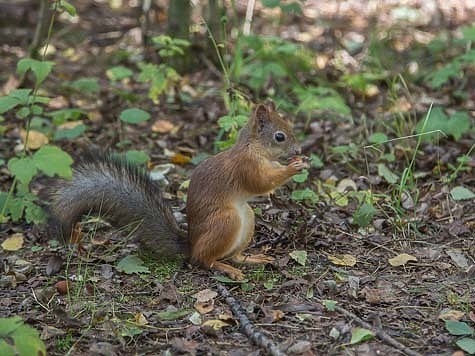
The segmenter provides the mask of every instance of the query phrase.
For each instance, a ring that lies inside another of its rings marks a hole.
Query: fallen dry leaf
[[[83,122],[82,120],[78,120],[76,121],[70,121],[62,124],[57,127],[60,129],[72,129],[84,123]]]
[[[208,313],[214,309],[214,299],[217,295],[217,292],[213,291],[209,289],[205,289],[197,293],[192,296],[193,298],[197,299],[194,305],[195,309],[201,314],[205,314]]]
[[[67,99],[63,96],[59,96],[49,100],[48,104],[48,108],[49,107],[53,109],[61,109],[69,106],[69,103]]]
[[[342,179],[338,184],[336,188],[337,191],[343,193],[343,192],[352,191],[350,190],[356,191],[358,190],[355,182],[351,179],[345,178],[346,179]]]
[[[400,254],[390,259],[388,259],[388,262],[393,266],[401,266],[406,264],[407,262],[412,261],[417,262],[417,258],[414,256],[408,254],[402,253],[404,254]]]
[[[49,140],[47,136],[40,132],[32,130],[30,130],[29,133],[28,137],[27,148],[30,149],[34,150],[38,149],[44,145],[48,144]],[[26,131],[22,130],[20,134],[22,141],[25,142],[26,138]]]
[[[264,312],[265,316],[263,320],[264,323],[269,324],[282,319],[285,315],[285,313],[280,310],[276,309],[264,308],[262,308],[263,312]]]
[[[229,324],[221,320],[213,319],[214,320],[209,320],[203,323],[202,326],[203,327],[210,327],[215,330],[219,330],[223,328],[224,327],[230,326]]]
[[[157,120],[152,126],[151,128],[153,132],[164,133],[166,133],[172,131],[175,127],[175,125],[169,121],[167,120]]]
[[[16,251],[23,247],[24,238],[23,234],[19,233],[15,233],[4,241],[1,245],[4,250],[7,251]]]
[[[355,265],[357,261],[356,257],[353,256],[348,254],[344,254],[338,256],[328,255],[328,258],[333,264],[338,265],[345,266],[349,266],[351,267]]]
[[[210,300],[205,302],[196,301],[194,305],[195,309],[201,314],[205,314],[211,312],[214,308],[214,300]]]
[[[142,325],[147,325],[149,323],[147,319],[145,317],[141,312],[139,312],[134,315],[135,321],[137,324]]]
[[[2,89],[0,92],[1,95],[8,95],[11,91],[19,87],[20,82],[14,75],[10,75],[8,78],[7,82],[3,85]]]
[[[205,289],[192,295],[193,298],[200,302],[205,302],[213,299],[217,296],[217,292],[213,291],[209,289]]]
[[[103,117],[100,111],[96,110],[95,110],[88,112],[88,117],[92,122],[97,123],[101,121],[102,121]]]
[[[183,165],[188,163],[191,161],[191,157],[189,156],[184,155],[180,153],[176,153],[171,157],[170,161],[175,164]]]
[[[461,319],[465,314],[464,312],[456,310],[444,310],[446,311],[442,311],[439,315],[438,318],[445,321],[446,320],[450,320],[457,321]]]
[[[69,289],[71,286],[71,282],[66,280],[61,280],[63,281],[58,281],[55,285],[56,290],[57,290],[60,295],[65,295],[67,294]]]

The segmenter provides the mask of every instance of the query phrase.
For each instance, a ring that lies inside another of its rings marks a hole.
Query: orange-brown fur
[[[247,261],[240,253],[251,243],[254,231],[254,214],[246,202],[252,197],[268,193],[284,183],[304,167],[300,160],[283,167],[275,161],[283,154],[296,154],[298,149],[291,125],[276,113],[272,105],[260,105],[243,130],[237,142],[232,148],[202,162],[194,171],[191,177],[187,202],[188,233],[191,245],[191,260],[206,267],[220,269],[235,278],[242,278],[242,272],[218,260],[233,258],[239,262]],[[289,142],[280,145],[275,142],[268,142],[276,130],[284,132]],[[256,258],[250,257],[247,262],[269,262],[270,258],[262,257]],[[240,241],[241,226],[245,237]]]

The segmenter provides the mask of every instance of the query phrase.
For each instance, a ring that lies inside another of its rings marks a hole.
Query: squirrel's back
[[[138,238],[141,249],[162,256],[175,256],[179,254],[187,253],[187,243],[184,232],[180,230],[169,206],[163,199],[160,189],[145,170],[126,160],[124,156],[110,153],[103,154],[96,152],[90,152],[78,161],[73,170],[73,177],[71,181],[62,180],[57,182],[52,196],[50,209],[51,213],[52,223],[57,233],[66,241],[70,238],[73,227],[79,220],[81,216],[90,212],[101,216],[116,226],[125,228]]]

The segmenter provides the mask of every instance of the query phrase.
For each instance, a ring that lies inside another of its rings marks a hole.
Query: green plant
[[[62,337],[58,337],[56,340],[55,345],[56,350],[60,352],[65,353],[70,350],[74,342],[72,335],[69,332],[68,334]]]
[[[446,330],[452,335],[457,336],[462,336],[456,342],[457,346],[469,354],[475,354],[475,330],[465,322],[456,321],[450,320],[445,320],[445,326]]]
[[[37,117],[43,114],[44,110],[43,106],[50,100],[46,97],[38,95],[39,87],[49,75],[53,67],[54,62],[24,58],[17,63],[17,72],[21,75],[25,75],[29,72],[33,73],[35,84],[33,89],[15,89],[6,96],[0,98],[0,115],[14,110],[16,118],[26,121],[25,130],[24,147],[19,157],[13,157],[8,162],[8,168],[14,179],[8,193],[0,191],[0,219],[3,223],[8,220],[18,221],[24,217],[27,222],[43,223],[45,215],[38,203],[38,198],[29,191],[29,184],[34,177],[40,173],[50,176],[56,175],[70,179],[72,159],[69,155],[56,146],[45,145],[32,155],[29,154],[29,144],[32,123],[42,121]],[[55,11],[65,10],[72,11],[72,6],[64,1],[58,1],[54,3]],[[55,16],[52,16],[45,52],[51,34],[52,24]]]
[[[30,326],[26,325],[20,317],[14,317],[10,318],[0,318],[0,355],[12,355],[27,356],[31,355],[46,356],[46,348],[42,340],[40,339],[38,331]]]
[[[451,48],[447,47],[447,39],[444,44],[443,39],[439,38],[436,39],[431,42],[428,47],[433,54],[443,53],[444,50],[449,50],[453,52],[455,48],[459,54],[451,57],[449,62],[438,69],[429,73],[426,77],[428,84],[434,89],[438,89],[447,83],[452,79],[462,79],[466,84],[466,79],[464,79],[464,73],[469,69],[474,67],[475,61],[475,49],[472,48],[472,44],[475,39],[475,25],[460,28],[462,37],[453,41]]]

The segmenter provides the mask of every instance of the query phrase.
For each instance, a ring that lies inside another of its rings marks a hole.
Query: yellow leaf
[[[356,257],[353,256],[348,254],[344,254],[338,256],[328,255],[328,259],[334,264],[337,265],[346,266],[350,266],[350,267],[355,265],[357,261]]]
[[[172,131],[175,127],[175,125],[169,121],[167,120],[157,120],[152,126],[151,128],[153,132],[164,133],[166,133]]]
[[[30,149],[34,150],[38,149],[49,142],[49,140],[47,136],[40,132],[32,130],[30,130],[28,137],[27,148]],[[26,131],[22,130],[20,133],[23,142],[25,142],[26,138]]]
[[[191,161],[191,157],[184,155],[180,153],[176,153],[175,155],[171,157],[170,161],[175,164],[186,164],[190,162]]]
[[[5,240],[1,245],[4,250],[9,251],[16,251],[23,247],[24,238],[23,234],[19,233],[15,233],[10,237]]]
[[[78,120],[76,121],[72,121],[64,123],[58,126],[59,129],[72,129],[84,123],[83,122],[82,120]]]
[[[135,314],[134,319],[135,317],[135,322],[140,325],[144,325],[148,324],[148,321],[142,313],[139,312]]]
[[[410,261],[414,261],[417,262],[417,258],[414,256],[408,254],[402,253],[404,254],[400,254],[390,259],[388,259],[388,262],[393,266],[400,266],[404,265],[408,262]]]
[[[203,323],[202,326],[208,326],[216,330],[219,330],[224,327],[230,326],[229,324],[225,322],[220,320],[215,319],[213,320],[209,320]]]
[[[351,190],[356,191],[358,190],[356,184],[353,180],[346,178],[340,181],[337,186],[336,189],[338,192],[343,193]]]
[[[463,317],[465,313],[461,311],[455,310],[445,310],[437,317],[442,320],[449,320],[458,321]]]

